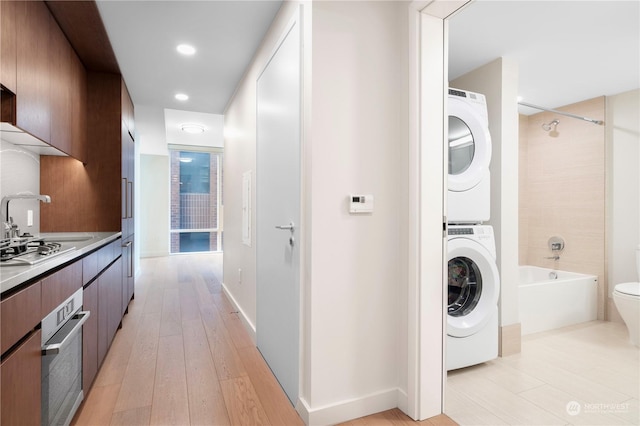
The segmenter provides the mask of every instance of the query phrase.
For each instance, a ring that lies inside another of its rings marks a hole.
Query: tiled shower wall
[[[605,127],[584,121],[547,112],[520,117],[520,200],[519,204],[520,238],[520,264],[537,266],[575,272],[598,275],[598,319],[604,319],[607,290],[605,263]],[[605,97],[599,97],[557,109],[578,115],[601,120],[605,120]],[[551,236],[561,236],[567,244],[558,261],[544,258],[553,255],[547,243]],[[554,133],[542,130],[541,125],[555,119],[560,121]]]

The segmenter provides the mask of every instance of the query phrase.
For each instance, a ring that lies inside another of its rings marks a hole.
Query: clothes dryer
[[[489,169],[492,152],[491,138],[488,123],[488,114],[485,95],[468,91],[450,88],[448,99],[448,199],[447,219],[449,223],[477,224],[490,219],[490,173]]]
[[[496,253],[493,227],[484,225],[472,226],[458,226],[450,225],[448,229],[448,292],[446,355],[446,370],[451,370],[478,364],[496,358],[498,354],[498,301],[500,289],[500,280],[496,262]]]

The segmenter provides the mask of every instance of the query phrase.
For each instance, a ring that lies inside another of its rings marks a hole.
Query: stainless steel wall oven
[[[45,317],[42,321],[42,417],[41,421],[42,425],[69,425],[76,411],[83,399],[82,380],[82,326],[91,313],[81,310],[83,301],[83,291],[80,289],[71,296]]]

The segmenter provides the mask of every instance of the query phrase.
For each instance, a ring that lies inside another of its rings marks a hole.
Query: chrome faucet
[[[548,241],[548,247],[551,249],[553,256],[548,257],[544,257],[544,259],[551,259],[557,262],[560,258],[560,254],[565,247],[565,243],[563,238],[558,236],[552,236]]]
[[[44,203],[51,203],[51,197],[48,195],[37,195],[29,193],[23,193],[19,194],[15,194],[6,196],[1,199],[0,204],[0,210],[4,216],[3,219],[3,238],[12,238],[11,232],[15,229],[13,232],[19,232],[14,224],[12,219],[9,215],[9,201],[16,199],[33,199],[38,200]]]

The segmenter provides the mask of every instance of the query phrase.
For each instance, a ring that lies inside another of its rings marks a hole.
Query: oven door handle
[[[42,348],[42,355],[52,355],[57,354],[70,342],[72,337],[80,331],[83,324],[86,322],[90,315],[90,311],[82,311],[75,314],[71,319],[70,317],[69,322],[74,321],[76,322],[71,330],[67,332],[67,333],[61,341],[55,343],[49,344],[45,344]],[[56,335],[49,340],[50,342]]]

